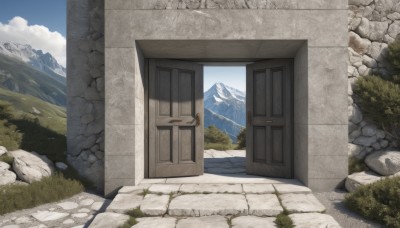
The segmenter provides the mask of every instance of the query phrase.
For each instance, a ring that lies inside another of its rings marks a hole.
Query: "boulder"
[[[366,157],[365,162],[369,168],[370,168],[374,171],[384,176],[389,176],[397,173],[400,172],[400,151],[380,151],[371,154]]]
[[[373,144],[377,142],[377,137],[375,136],[369,137],[365,136],[361,136],[359,137],[353,141],[354,144],[363,146],[368,147],[372,146]]]
[[[369,137],[373,136],[377,134],[377,127],[375,125],[371,125],[369,124],[365,126],[362,129],[362,135],[365,136]]]
[[[10,166],[10,165],[4,162],[0,161],[0,172],[4,171],[9,170]]]
[[[372,172],[364,172],[366,171],[362,172],[354,173],[348,176],[345,182],[345,189],[346,187],[347,191],[352,192],[354,191],[361,186],[373,183],[377,181],[381,180],[381,177],[378,175]]]
[[[349,45],[353,50],[359,54],[363,54],[367,53],[370,48],[371,43],[372,42],[367,39],[364,39],[362,38],[357,34],[353,32],[350,32],[349,35]]]
[[[46,156],[41,156],[34,152],[30,153],[23,150],[18,150],[9,153],[14,157],[13,168],[16,173],[20,179],[26,182],[31,183],[35,181],[38,181],[45,177],[51,176],[54,170],[53,164]]]
[[[361,146],[350,143],[348,143],[348,154],[350,157],[354,157],[359,155],[363,149]]]
[[[16,179],[16,174],[6,169],[7,170],[0,170],[0,186],[7,185],[7,184],[11,184],[15,183]]]
[[[0,156],[5,155],[3,154],[7,153],[7,149],[5,147],[1,146],[0,147]]]

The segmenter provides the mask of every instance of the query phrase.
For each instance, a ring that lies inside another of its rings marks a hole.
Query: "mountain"
[[[13,58],[17,59],[32,66],[35,69],[43,72],[47,74],[52,77],[52,78],[65,84],[66,80],[66,69],[58,63],[56,59],[49,53],[43,53],[43,51],[33,49],[30,45],[13,43],[11,42],[0,42],[0,54]]]
[[[42,71],[37,70],[32,66],[23,61],[8,55],[0,54],[0,86],[14,92],[33,96],[53,104],[64,106],[66,105],[66,88],[65,77],[63,81],[55,79],[55,75],[50,75]],[[62,76],[57,75],[60,79]]]
[[[209,90],[205,92],[204,96],[205,118],[205,127],[212,125],[214,125],[218,128],[226,132],[232,138],[233,142],[236,142],[236,137],[239,133],[241,128],[244,128],[246,123],[246,103],[245,105],[246,96],[245,92],[236,89],[228,86],[222,83],[215,83]]]

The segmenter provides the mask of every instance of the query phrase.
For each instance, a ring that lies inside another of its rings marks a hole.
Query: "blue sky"
[[[244,92],[246,91],[246,66],[225,66],[221,67],[215,66],[204,66],[204,91],[206,91],[213,85],[217,82],[223,83],[229,86],[240,90]]]
[[[19,16],[24,18],[31,24],[44,25],[52,31],[56,31],[60,33],[65,37],[66,35],[66,0],[0,0],[0,22],[6,23],[14,17]]]

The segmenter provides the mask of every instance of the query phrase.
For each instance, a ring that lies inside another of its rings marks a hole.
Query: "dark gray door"
[[[149,177],[171,177],[199,175],[203,174],[204,133],[203,124],[203,66],[189,62],[166,60],[157,60],[153,59],[149,61]]]
[[[247,65],[247,114],[246,163],[247,172],[250,174],[273,177],[288,178],[292,178],[293,161],[292,154],[292,70],[292,60],[270,60]]]

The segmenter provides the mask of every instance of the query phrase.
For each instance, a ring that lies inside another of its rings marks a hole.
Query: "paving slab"
[[[159,184],[166,183],[167,178],[154,178],[150,179],[143,179],[140,183],[140,185],[145,184]]]
[[[168,214],[172,216],[199,216],[222,215],[248,215],[248,207],[246,199],[244,195],[238,194],[190,194],[188,195],[184,195],[178,196],[172,200],[169,206]]]
[[[317,212],[321,212],[325,211],[325,207],[318,201],[316,197],[311,194],[293,193],[295,194],[288,194],[278,195],[281,200],[283,207],[290,213],[306,213]]]
[[[265,218],[253,216],[241,216],[233,219],[232,220],[232,228],[272,228],[277,227],[275,223],[273,222],[277,219],[274,217]]]
[[[160,193],[164,194],[177,193],[179,191],[180,187],[180,185],[178,184],[152,184],[148,189],[150,192],[155,193]]]
[[[145,218],[137,218],[138,224],[135,225],[131,227],[133,228],[175,228],[176,223],[176,219],[174,218],[170,218],[152,217],[149,217]]]
[[[240,184],[183,184],[180,189],[180,192],[185,193],[234,193],[238,194],[243,192],[242,187]]]
[[[272,186],[274,186],[276,190],[279,194],[294,193],[310,193],[312,192],[311,189],[308,188],[302,185],[290,184],[275,184]]]
[[[125,194],[130,193],[143,191],[144,189],[148,189],[150,186],[150,184],[139,184],[141,185],[133,186],[125,186],[121,188],[118,192],[119,193]]]
[[[246,171],[246,169],[244,168],[236,168],[238,167],[232,168],[233,167],[227,168],[218,167],[216,168],[207,168],[207,172],[209,173],[218,174],[230,174],[245,173]]]
[[[292,214],[288,216],[292,219],[292,220],[296,228],[308,228],[312,227],[319,228],[341,228],[341,226],[337,223],[335,219],[329,215],[325,214],[315,213],[305,213],[301,214]]]
[[[274,194],[247,194],[246,197],[249,207],[249,215],[262,216],[276,216],[282,212],[283,212],[283,209],[279,201],[277,196]]]
[[[203,217],[199,217],[185,218],[178,221],[176,228],[217,228],[215,227],[222,228],[229,228],[229,226],[226,218],[222,216],[207,216]]]
[[[104,212],[106,213],[101,213],[96,216],[93,221],[89,226],[89,228],[118,228],[118,227],[123,225],[125,222],[129,220],[129,216],[128,215],[115,213],[109,212]]]
[[[62,202],[64,203],[60,203],[56,205],[58,206],[65,210],[71,210],[77,208],[79,205],[77,203],[73,202]]]
[[[165,195],[147,194],[140,205],[140,208],[143,213],[150,216],[159,216],[164,215],[167,211],[170,196],[169,195]]]
[[[54,221],[69,216],[69,214],[68,213],[64,213],[49,211],[39,211],[33,214],[32,213],[32,218],[33,217],[39,221],[42,222],[50,221]]]
[[[128,211],[136,208],[139,207],[142,202],[143,198],[143,196],[136,193],[132,193],[130,194],[118,194],[107,208],[106,211],[109,212],[124,213]]]
[[[272,184],[243,184],[243,191],[248,194],[270,194],[275,193],[275,190]]]

